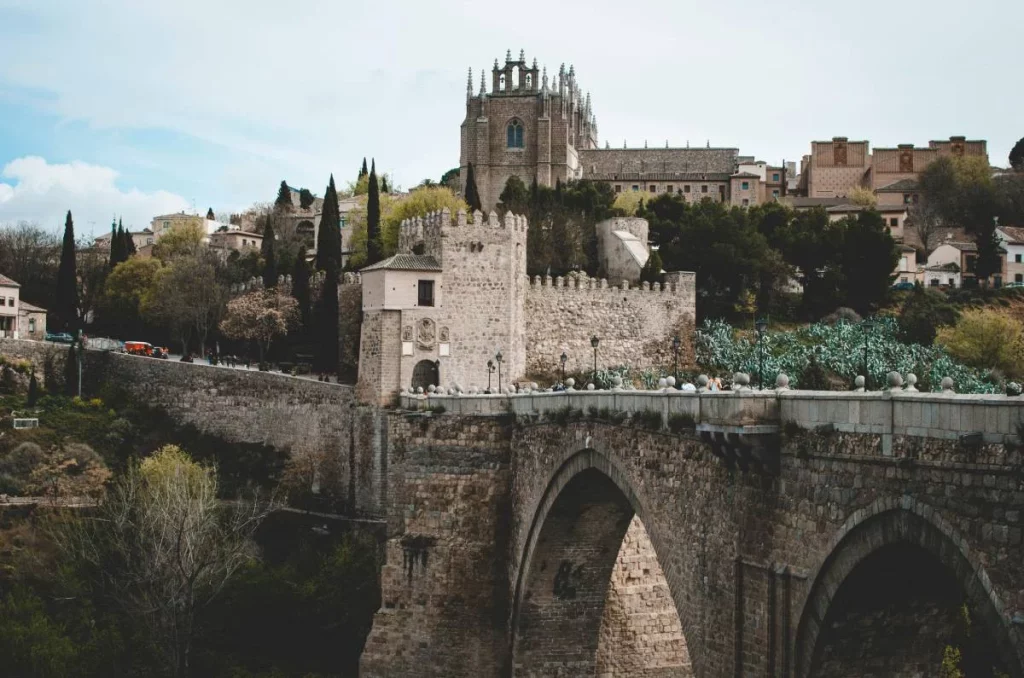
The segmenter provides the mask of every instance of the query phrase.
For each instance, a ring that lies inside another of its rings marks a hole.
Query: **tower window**
[[[772,181],[775,182],[779,182],[780,180],[780,174],[778,173],[773,173],[772,176]]]
[[[434,281],[430,280],[420,280],[418,283],[418,306],[433,307],[434,305]]]
[[[701,188],[701,192],[703,193],[707,193],[708,191],[708,186],[706,185],[702,185]]]
[[[524,148],[523,128],[522,124],[518,119],[514,119],[508,124],[507,131],[507,147],[512,148]]]
[[[650,188],[650,192],[652,193],[656,193],[657,191],[657,186],[655,185],[651,185]]]
[[[684,193],[690,193],[691,191],[691,187],[689,184],[685,184],[684,187]]]
[[[622,188],[620,184],[616,184],[614,188],[616,194],[617,193],[621,193],[621,188]]]
[[[741,189],[744,190],[749,190],[749,182],[745,181],[743,181],[742,184]]]

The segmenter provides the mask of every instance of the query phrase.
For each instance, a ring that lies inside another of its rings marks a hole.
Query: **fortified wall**
[[[527,292],[525,306],[526,374],[558,373],[561,353],[567,354],[566,372],[588,372],[592,370],[594,354],[590,338],[599,337],[598,369],[626,365],[638,368],[667,367],[674,360],[670,338],[678,335],[688,347],[695,320],[695,273],[666,273],[666,282],[632,286],[626,281],[611,287],[607,280],[534,276]]]

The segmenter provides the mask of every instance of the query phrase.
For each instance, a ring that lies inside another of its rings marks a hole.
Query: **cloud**
[[[117,185],[118,172],[114,169],[78,161],[67,164],[49,164],[43,157],[27,156],[10,161],[0,173],[0,224],[26,220],[36,222],[45,227],[58,227],[63,225],[67,210],[71,210],[76,226],[76,235],[97,235],[109,228],[111,217],[115,215],[123,218],[125,225],[140,228],[148,225],[153,216],[190,209],[189,203],[182,197],[166,191],[144,192],[137,189],[122,190]]]

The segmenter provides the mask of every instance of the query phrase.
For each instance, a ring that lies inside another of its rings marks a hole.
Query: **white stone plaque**
[[[413,341],[402,341],[402,356],[413,356]]]
[[[450,356],[450,343],[439,343],[439,355],[442,357],[446,357]]]

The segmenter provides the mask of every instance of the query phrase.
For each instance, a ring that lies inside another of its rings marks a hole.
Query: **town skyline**
[[[962,135],[987,140],[991,164],[1005,167],[1008,151],[1021,135],[1012,112],[1024,105],[1024,94],[1002,88],[1000,63],[1012,63],[1012,28],[1024,9],[996,4],[971,10],[940,50],[927,51],[947,29],[943,5],[866,3],[856,14],[797,2],[782,23],[773,9],[742,2],[728,17],[689,3],[659,10],[660,20],[638,16],[635,25],[615,26],[601,4],[548,7],[526,3],[518,10],[587,39],[567,40],[560,32],[498,26],[493,17],[401,3],[392,20],[344,7],[305,8],[287,13],[260,2],[244,13],[187,2],[163,10],[118,4],[89,8],[55,1],[44,8],[11,0],[0,0],[0,181],[0,224],[28,220],[56,230],[70,208],[82,235],[103,234],[115,213],[137,229],[158,214],[182,210],[232,212],[258,201],[271,201],[280,179],[321,195],[332,171],[340,188],[353,179],[364,155],[406,189],[459,165],[458,125],[464,116],[467,67],[473,67],[474,82],[510,49],[553,71],[573,63],[583,92],[591,92],[600,146],[732,146],[769,163],[798,162],[814,141],[840,136],[870,141],[872,148]],[[260,41],[232,41],[229,36],[273,34],[272,45],[301,45],[301,49],[266,49]],[[325,45],[314,39],[323,25],[338,25],[342,38]],[[622,29],[642,41],[641,59],[627,49]],[[159,25],[161,50],[150,48],[144,31]],[[409,38],[430,26],[429,39]],[[885,25],[914,27],[893,34]]]

